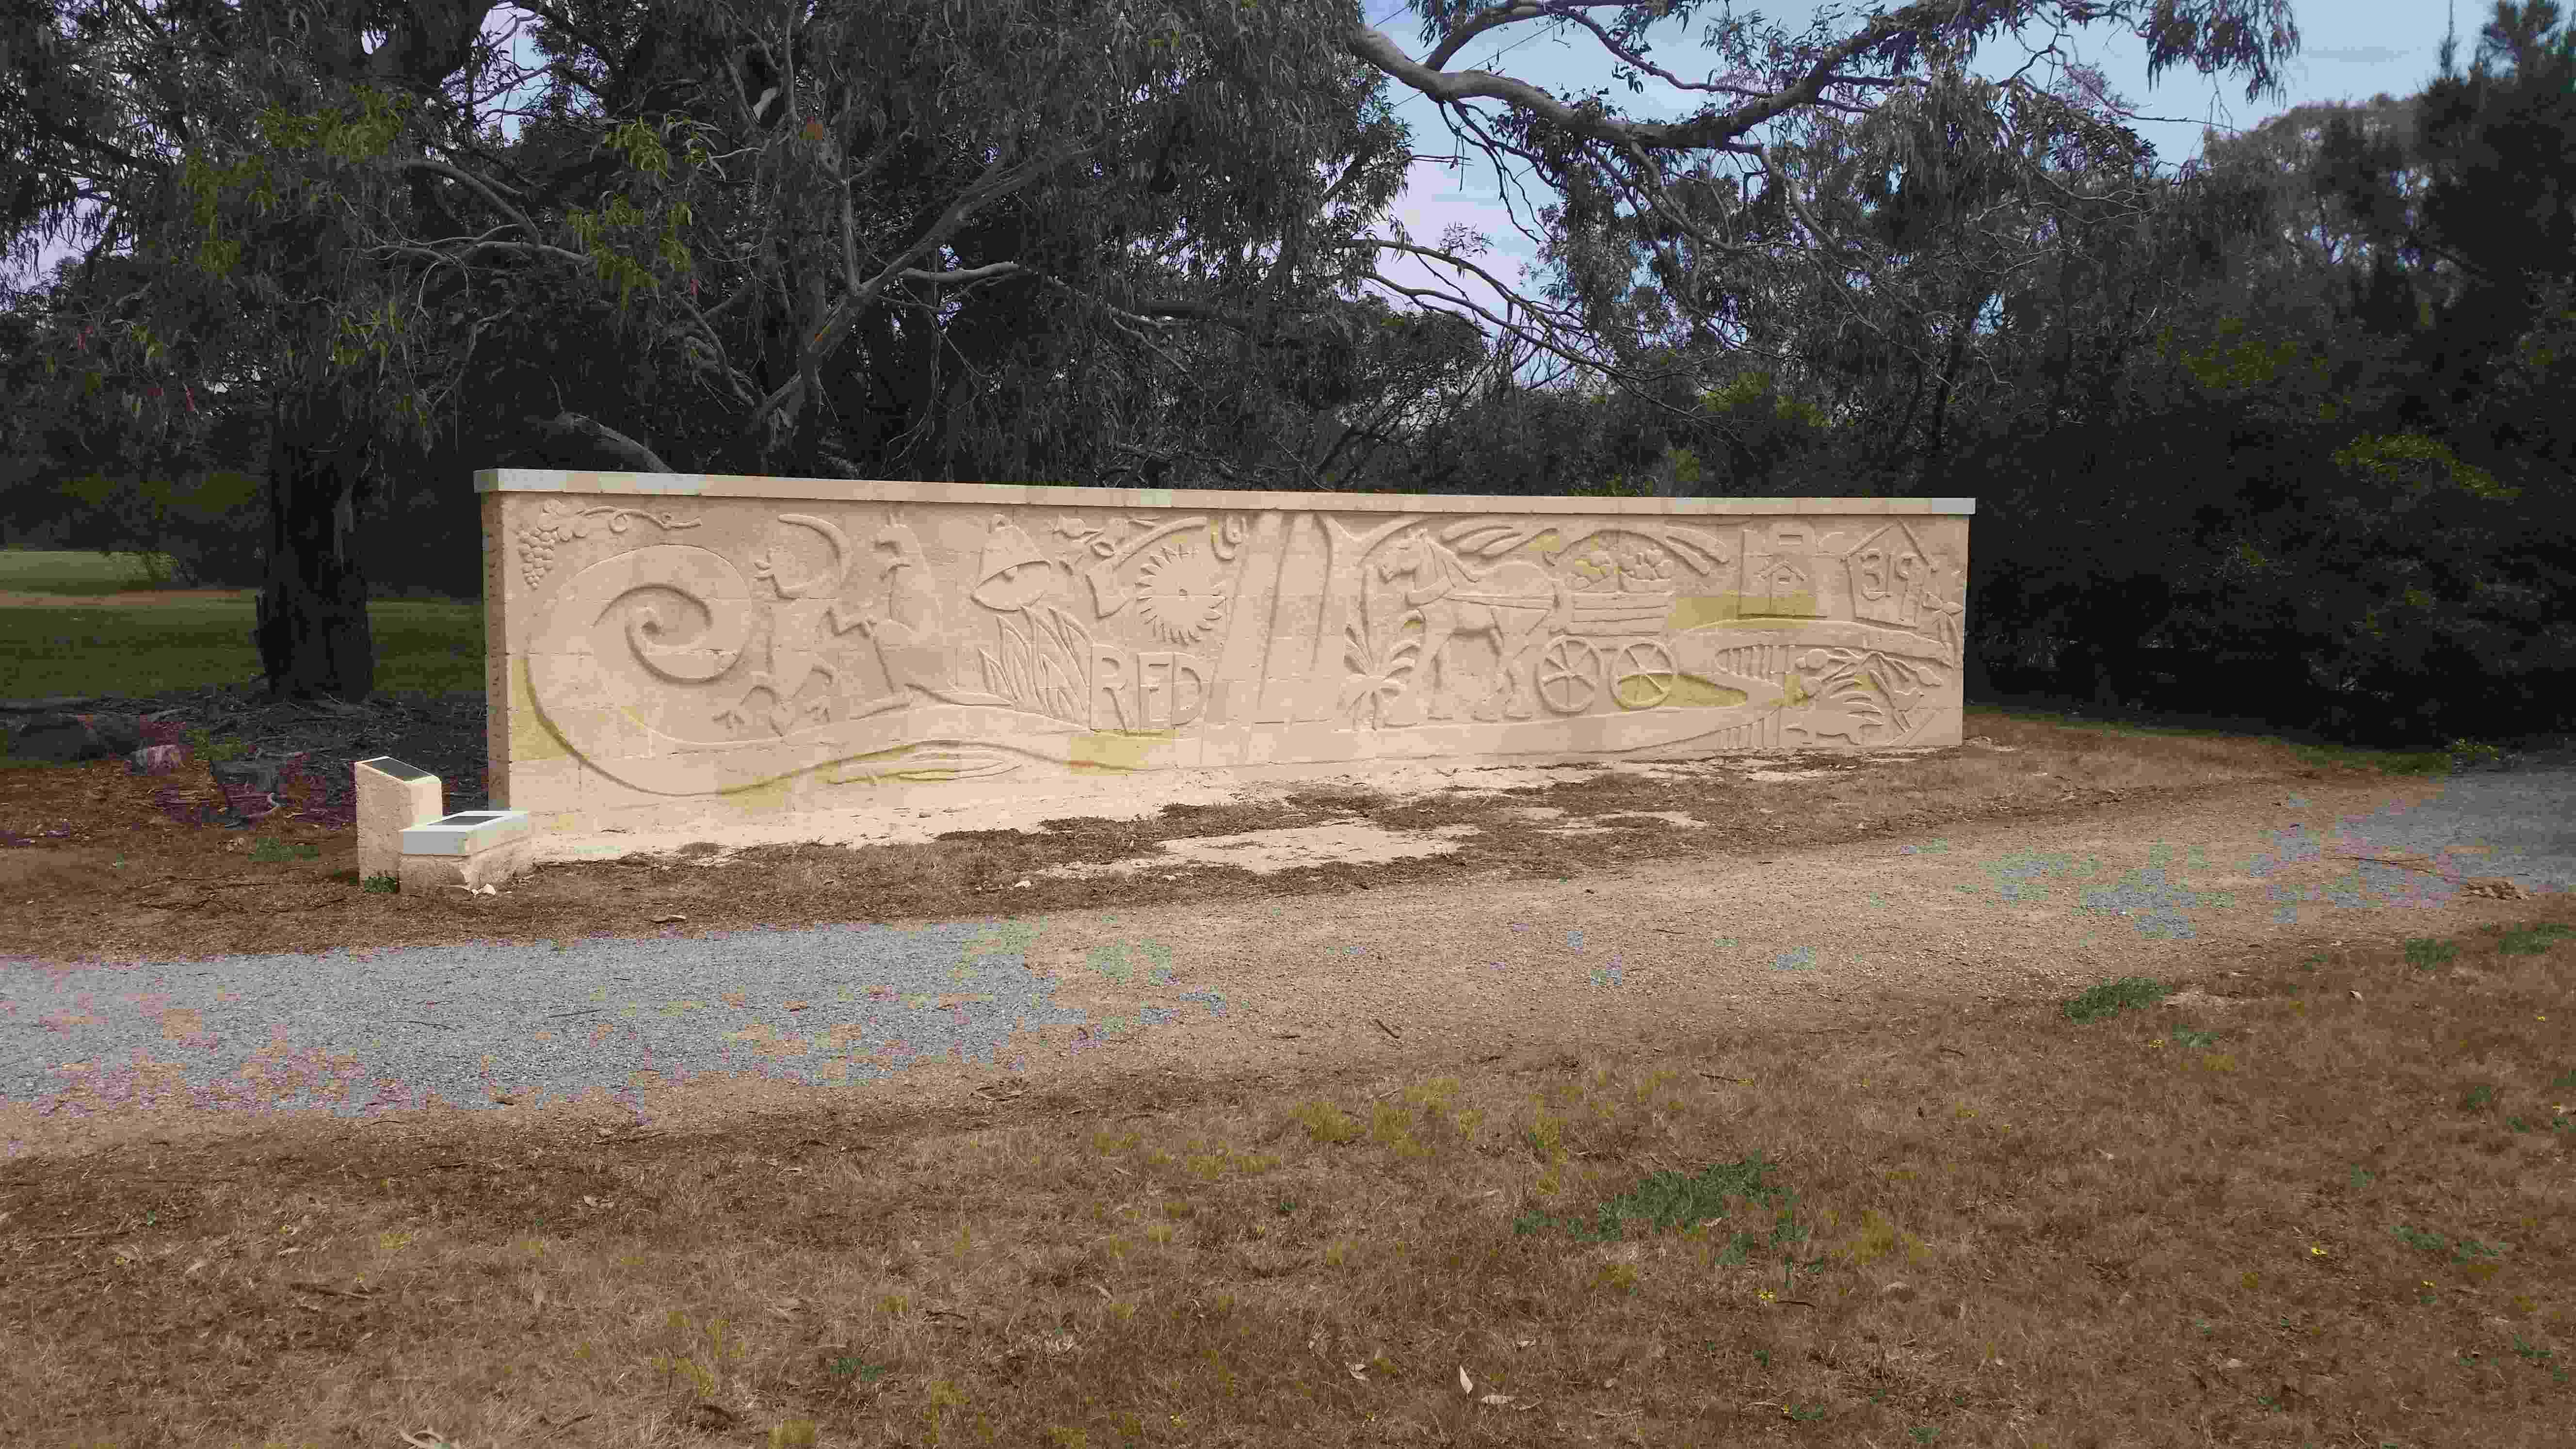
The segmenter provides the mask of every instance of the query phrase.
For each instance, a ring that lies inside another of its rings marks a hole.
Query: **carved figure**
[[[1413,701],[1432,719],[1452,718],[1453,670],[1447,654],[1457,635],[1492,635],[1498,652],[1495,667],[1480,683],[1478,719],[1492,720],[1498,712],[1514,719],[1529,719],[1537,713],[1527,664],[1551,615],[1560,611],[1567,588],[1538,564],[1512,559],[1478,574],[1453,552],[1418,530],[1391,545],[1378,564],[1381,581],[1410,577],[1404,603],[1422,616],[1425,630],[1419,657],[1424,685],[1397,708],[1415,719]],[[1458,592],[1461,585],[1475,586],[1475,593]]]
[[[846,534],[830,521],[812,515],[780,514],[779,522],[811,528],[824,537],[833,557],[820,574],[792,584],[779,575],[775,555],[765,554],[752,559],[754,577],[772,583],[784,602],[772,612],[770,669],[753,673],[743,697],[715,718],[737,730],[750,724],[752,695],[766,689],[775,700],[766,717],[775,732],[784,735],[802,719],[824,720],[841,682],[841,669],[823,657],[829,635],[843,634],[859,622],[859,610],[836,597],[848,573],[850,553]],[[792,701],[814,674],[824,675],[832,687],[823,695],[800,708]],[[645,633],[660,633],[660,618],[648,609],[642,611]]]
[[[874,642],[889,683],[889,694],[851,709],[853,719],[909,703],[912,689],[954,703],[993,703],[992,696],[960,688],[954,676],[962,654],[948,636],[941,608],[917,534],[907,525],[893,522],[877,531],[873,545],[894,555],[888,566],[888,605],[882,616],[870,608],[861,614],[857,628]]]

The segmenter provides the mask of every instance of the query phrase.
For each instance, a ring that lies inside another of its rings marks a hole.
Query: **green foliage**
[[[2554,604],[2576,590],[2576,533],[2554,501],[2576,451],[2565,369],[2576,364],[2576,296],[2564,290],[2576,219],[2533,201],[2576,186],[2566,84],[2576,67],[2550,7],[2505,7],[2470,76],[2445,72],[2418,97],[2300,108],[2211,147],[2193,177],[2141,180],[2136,138],[2069,95],[1938,67],[1868,116],[1804,115],[1759,186],[1672,157],[1663,211],[1623,211],[1622,157],[1514,115],[1503,130],[1562,162],[1568,203],[1550,223],[1551,292],[1627,376],[1609,393],[1488,385],[1523,359],[1454,319],[1426,320],[1340,299],[1377,254],[1352,240],[1401,185],[1410,152],[1381,78],[1298,14],[1258,5],[1187,5],[1148,24],[1115,7],[1077,19],[922,2],[805,34],[789,114],[748,122],[708,60],[785,39],[751,14],[576,3],[539,29],[560,78],[662,45],[615,112],[567,90],[490,163],[443,147],[424,75],[314,84],[295,48],[179,67],[206,116],[168,176],[141,170],[101,182],[139,242],[127,266],[54,293],[44,328],[0,351],[13,403],[44,387],[43,411],[136,448],[190,428],[188,381],[244,359],[355,402],[372,447],[429,446],[433,405],[499,423],[474,466],[508,449],[522,398],[614,425],[678,469],[1487,493],[1891,493],[1979,498],[1967,665],[2124,705],[2154,695],[2297,724],[2436,740],[2563,715],[2576,647]],[[2169,54],[2268,75],[2273,41],[2228,27],[2158,42]],[[976,267],[1020,265],[965,286],[853,290],[885,268]],[[1126,308],[1157,295],[1236,315],[1226,327],[1138,327]],[[182,510],[141,488],[126,503],[138,552]],[[105,78],[135,70],[115,15],[85,53]],[[1868,262],[1867,297],[1814,256],[1827,243]],[[783,361],[823,392],[770,410]],[[98,476],[187,476],[192,469],[121,457]],[[1183,238],[1208,265],[1132,261]],[[1706,43],[1758,69],[1759,47],[1731,32]],[[442,155],[467,177],[424,178],[405,158]],[[1279,244],[1269,273],[1231,261]],[[1724,236],[1723,268],[1686,237]]]
[[[2441,441],[2415,434],[2391,437],[2365,436],[2332,455],[2331,461],[2341,468],[2361,472],[2404,493],[2410,502],[2421,499],[2435,487],[2449,485],[2480,499],[2512,501],[2522,490],[2499,483],[2488,471],[2463,462]]]
[[[2150,978],[2131,977],[2099,984],[2065,1003],[2062,1010],[2070,1021],[2085,1024],[2114,1017],[2125,1010],[2152,1007],[2169,995],[2169,989]]]
[[[2241,317],[2220,318],[2216,328],[2220,338],[2241,340],[2214,343],[2198,352],[2185,351],[2176,356],[2173,328],[2167,327],[2158,336],[2158,356],[2171,358],[2205,389],[2222,392],[2268,387],[2287,379],[2296,380],[2303,363],[2308,381],[2323,382],[2328,374],[2326,361],[2298,340],[2285,339],[2271,344],[2243,337],[2247,325]]]
[[[1775,390],[1772,372],[1755,370],[1745,373],[1726,385],[1702,393],[1701,406],[1710,413],[1730,413],[1758,407],[1767,403],[1771,414],[1782,421],[1818,429],[1828,426],[1823,413],[1812,404]]]
[[[620,313],[627,311],[638,288],[659,291],[662,279],[650,265],[616,249],[609,236],[649,233],[654,237],[654,257],[672,276],[685,278],[694,261],[682,233],[696,218],[685,196],[658,210],[648,206],[639,206],[631,193],[613,195],[603,212],[569,209],[564,220],[592,260],[598,281],[617,286]],[[663,141],[676,131],[685,133],[684,159],[692,174],[710,165],[713,156],[701,136],[710,129],[676,117],[665,119],[659,133],[638,118],[610,128],[602,140],[603,147],[621,156],[637,174],[659,184],[671,182],[671,156]]]
[[[2545,922],[2518,929],[2498,932],[2496,948],[2501,955],[2538,955],[2547,953],[2556,941],[2576,935],[2576,927],[2554,922]],[[2568,1082],[2563,1085],[2576,1086],[2576,1082]]]
[[[190,748],[191,758],[211,762],[223,762],[239,758],[250,751],[251,746],[237,738],[214,739],[208,731],[201,728],[188,731],[185,736]]]
[[[2431,970],[2449,962],[2456,956],[2459,948],[2457,942],[2431,938],[2415,938],[2405,941],[2403,947],[2405,958],[2409,964],[2420,970]]]
[[[1728,1224],[1716,1261],[1740,1265],[1754,1251],[1791,1245],[1808,1237],[1808,1231],[1794,1221],[1795,1192],[1765,1177],[1777,1169],[1757,1152],[1751,1159],[1715,1164],[1692,1176],[1668,1170],[1652,1173],[1630,1191],[1599,1205],[1589,1223],[1578,1217],[1555,1217],[1532,1211],[1515,1219],[1514,1233],[1525,1235],[1560,1226],[1579,1242],[1617,1242],[1631,1219],[1643,1222],[1648,1229],[1688,1229],[1703,1223]],[[1768,1209],[1767,1230],[1758,1216],[1744,1210],[1755,1207]]]
[[[78,536],[99,550],[131,558],[155,588],[173,580],[192,585],[205,577],[208,566],[227,566],[236,573],[259,533],[262,480],[237,470],[215,469],[178,480],[160,476],[114,477],[93,473],[67,479],[52,491],[80,516]]]
[[[1650,481],[1633,479],[1625,475],[1614,475],[1589,483],[1578,483],[1564,490],[1568,496],[1611,497],[1641,497],[1654,496]]]

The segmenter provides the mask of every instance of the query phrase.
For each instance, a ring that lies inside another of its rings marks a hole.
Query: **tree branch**
[[[912,264],[950,239],[977,208],[1009,194],[1057,166],[1087,156],[1097,149],[1095,144],[1052,149],[1006,171],[998,163],[986,169],[983,179],[959,194],[932,225],[912,245],[861,286],[849,290],[827,313],[813,335],[800,339],[799,351],[817,361],[832,353],[858,315],[875,304],[888,285],[914,268]],[[799,375],[789,379],[760,404],[743,428],[745,435],[755,435],[773,413],[797,402],[805,387],[801,357]]]
[[[523,422],[551,443],[586,443],[609,454],[630,471],[665,473],[676,471],[640,442],[589,417],[566,409],[551,419],[532,414],[523,416]]]
[[[491,182],[443,162],[421,158],[409,158],[401,163],[403,169],[424,171],[456,181],[480,193],[491,206],[508,220],[534,238],[542,235],[521,211],[503,200],[497,192],[511,189],[498,182]]]
[[[1836,75],[1837,68],[1893,40],[1956,16],[1957,6],[1927,2],[1876,17],[1859,32],[1819,52],[1802,79],[1783,90],[1722,111],[1706,111],[1680,122],[1635,122],[1570,106],[1527,82],[1481,70],[1446,72],[1408,57],[1383,31],[1357,24],[1344,32],[1343,45],[1353,56],[1445,106],[1470,98],[1494,99],[1600,144],[1660,151],[1710,149],[1753,155],[1759,148],[1736,139],[1763,124],[1815,102],[1826,86],[1864,79]],[[1545,12],[1525,1],[1514,10],[1529,9],[1531,19]]]

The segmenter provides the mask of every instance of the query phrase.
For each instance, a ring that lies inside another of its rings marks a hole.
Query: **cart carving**
[[[1559,608],[1550,621],[1553,634],[1539,655],[1536,688],[1543,702],[1560,714],[1576,714],[1590,705],[1598,689],[1605,689],[1623,710],[1658,707],[1671,696],[1678,675],[1665,636],[1674,590],[1585,594],[1559,585]]]
[[[1674,589],[1581,591],[1525,561],[1507,561],[1479,577],[1451,552],[1417,535],[1398,544],[1380,566],[1382,579],[1410,575],[1418,584],[1405,593],[1406,602],[1425,622],[1421,696],[1431,717],[1446,718],[1440,698],[1449,685],[1447,647],[1457,634],[1491,634],[1497,649],[1496,665],[1486,684],[1479,718],[1496,718],[1508,691],[1512,718],[1529,718],[1527,688],[1555,714],[1581,713],[1604,689],[1624,709],[1651,709],[1670,699],[1678,673],[1665,637]],[[1546,591],[1485,591],[1515,583]]]

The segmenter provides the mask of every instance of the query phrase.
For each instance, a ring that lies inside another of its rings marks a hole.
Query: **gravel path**
[[[2202,972],[2229,952],[2351,936],[2427,936],[2533,917],[2576,882],[2576,769],[2287,791],[2276,785],[2169,808],[2121,808],[2039,826],[1993,824],[1772,859],[1694,860],[1552,882],[1495,880],[1057,917],[526,946],[502,944],[81,968],[0,957],[0,1148],[10,1157],[304,1112],[371,1118],[441,1108],[581,1110],[647,1126],[868,1092],[880,1100],[941,1100],[1100,1071],[1209,1075],[1358,1062],[1481,1060],[1516,1047],[1639,1040],[1665,1028],[1819,1022],[1904,1001],[1973,1001],[2026,992],[2062,997],[2105,978]]]

